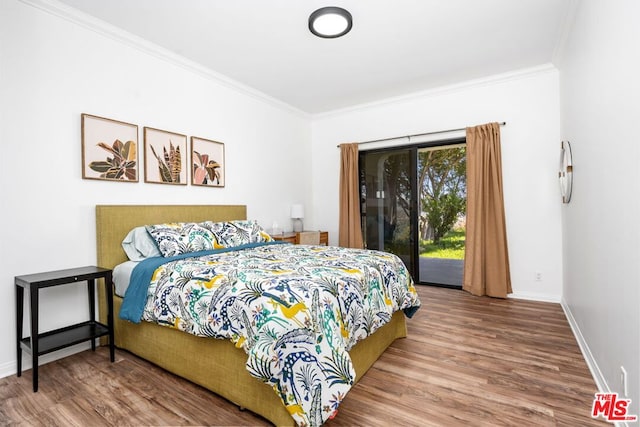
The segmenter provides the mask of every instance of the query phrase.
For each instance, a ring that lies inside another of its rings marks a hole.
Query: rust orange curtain
[[[512,291],[509,264],[503,196],[500,138],[500,128],[498,123],[491,123],[466,129],[467,161],[467,200],[466,245],[464,267],[463,289],[473,294],[504,298]]]
[[[358,143],[351,143],[349,144],[340,144],[341,157],[340,178],[339,226],[339,246],[354,248],[363,248],[363,239],[362,235],[359,198],[358,156]]]

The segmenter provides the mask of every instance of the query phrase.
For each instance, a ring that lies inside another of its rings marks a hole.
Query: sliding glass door
[[[416,224],[413,220],[417,201],[415,194],[415,177],[416,151],[410,148],[406,149],[361,153],[360,160],[361,194],[361,212],[363,219],[363,234],[365,245],[368,249],[380,250],[396,254],[400,257],[411,272],[415,271]]]
[[[440,285],[450,287],[461,287],[465,237],[466,183],[466,152],[464,138],[402,148],[361,151],[359,157],[361,196],[361,210],[363,235],[366,248],[385,251],[398,255],[409,269],[416,283]]]

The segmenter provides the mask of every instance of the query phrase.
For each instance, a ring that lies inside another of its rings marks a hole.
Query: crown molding
[[[410,101],[420,98],[426,98],[440,96],[465,90],[493,85],[558,71],[556,67],[550,63],[542,65],[489,76],[477,79],[470,80],[454,84],[438,87],[380,100],[356,105],[336,110],[311,115],[313,119],[321,119],[340,115],[352,112]]]
[[[115,41],[136,49],[144,53],[182,68],[216,83],[245,95],[306,119],[310,119],[310,114],[292,106],[282,101],[241,83],[225,75],[216,72],[196,62],[186,58],[147,40],[135,35],[56,0],[19,0],[24,4],[38,9],[94,32]]]
[[[149,41],[67,5],[56,0],[18,0],[23,3],[70,22],[122,44],[136,49],[144,53],[182,68],[220,85],[257,100],[305,119],[311,120],[320,119],[366,109],[408,101],[418,98],[427,98],[489,85],[503,83],[508,81],[557,70],[552,63],[545,64],[538,66],[434,88],[366,103],[354,105],[340,109],[314,114],[308,113],[282,101],[186,58]],[[578,4],[577,0],[572,0],[572,6],[566,16],[564,29],[561,39],[555,48],[553,58],[554,62],[560,58],[569,33]]]

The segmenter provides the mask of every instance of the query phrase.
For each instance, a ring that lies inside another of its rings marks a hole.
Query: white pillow
[[[131,230],[122,242],[122,246],[129,259],[132,261],[141,261],[147,258],[161,256],[161,254],[154,239],[149,234],[145,226],[140,226]]]

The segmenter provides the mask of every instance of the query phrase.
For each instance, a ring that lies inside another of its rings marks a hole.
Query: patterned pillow
[[[258,224],[256,220],[234,220],[236,221],[218,222],[214,222],[208,221],[200,224],[204,227],[211,231],[215,236],[218,243],[225,248],[229,248],[251,243],[268,242],[273,241],[273,238]]]
[[[166,223],[164,224],[150,225],[146,226],[147,230],[156,243],[161,253],[164,257],[168,257],[186,253],[215,249],[220,247],[214,234],[208,229],[200,224],[194,223]]]

